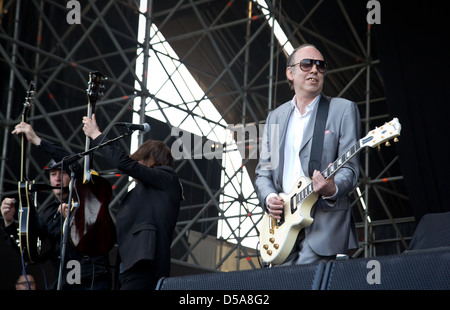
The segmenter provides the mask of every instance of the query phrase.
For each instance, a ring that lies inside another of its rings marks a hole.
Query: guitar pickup
[[[297,212],[297,208],[296,199],[297,195],[292,195],[294,196],[291,196],[290,200],[290,204],[291,214],[295,213],[296,210]]]

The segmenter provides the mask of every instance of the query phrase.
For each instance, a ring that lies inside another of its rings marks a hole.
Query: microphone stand
[[[130,128],[127,132],[113,139],[107,141],[101,144],[81,153],[75,154],[62,159],[61,161],[55,164],[51,168],[60,166],[62,169],[64,164],[70,164],[70,169],[71,173],[70,177],[68,203],[68,209],[62,232],[63,235],[61,247],[60,262],[57,286],[57,290],[62,290],[62,279],[65,261],[65,256],[70,233],[69,228],[69,224],[71,216],[72,202],[74,184],[76,183],[75,175],[72,164],[81,158],[94,152],[100,148],[110,144],[131,134],[135,131]]]
[[[71,213],[74,182],[76,182],[75,175],[72,165],[70,165],[71,175],[70,174],[71,179],[69,185],[68,208],[67,214],[64,222],[62,231],[63,239],[61,246],[60,263],[58,277],[57,290],[62,290],[62,278],[64,266],[66,250],[67,245],[68,241],[68,237],[69,231],[68,232],[69,225],[69,221]],[[62,200],[61,203],[62,205]]]

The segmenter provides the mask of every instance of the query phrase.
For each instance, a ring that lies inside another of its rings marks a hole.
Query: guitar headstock
[[[93,72],[89,72],[89,79],[87,93],[89,100],[90,104],[95,104],[97,100],[104,96],[105,85],[103,83],[106,78],[103,74],[97,71]]]
[[[34,99],[35,93],[35,82],[33,81],[31,81],[28,88],[26,95],[22,113],[22,120],[25,121],[26,121],[26,117],[28,114],[32,106],[32,103]]]
[[[373,147],[378,146],[386,141],[386,145],[389,146],[389,140],[394,138],[394,142],[398,142],[398,136],[400,136],[401,126],[397,117],[379,127],[377,127],[369,132],[365,137],[361,139],[362,146],[368,146]]]

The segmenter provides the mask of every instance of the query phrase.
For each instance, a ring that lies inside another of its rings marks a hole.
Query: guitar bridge
[[[278,228],[277,221],[275,218],[271,217],[270,219],[269,228],[269,232],[270,234],[274,234],[275,227],[276,228]]]

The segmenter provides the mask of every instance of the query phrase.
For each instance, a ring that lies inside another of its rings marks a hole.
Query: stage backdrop
[[[402,127],[400,142],[396,144],[399,156],[399,160],[415,217],[418,221],[424,214],[450,211],[450,202],[448,198],[450,186],[449,177],[450,173],[449,162],[450,157],[449,134],[450,117],[449,64],[448,60],[450,31],[446,21],[448,12],[436,1],[417,2],[401,1],[382,1],[381,6],[381,24],[372,27],[377,42],[382,77],[384,81],[390,115],[399,117]]]

